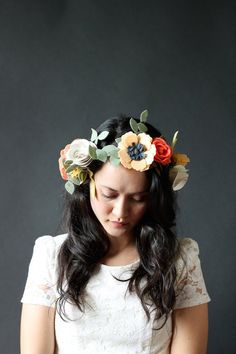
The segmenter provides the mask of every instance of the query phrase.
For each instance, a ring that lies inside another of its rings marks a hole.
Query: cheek
[[[141,206],[137,208],[133,211],[133,214],[134,218],[139,219],[143,217],[147,209],[147,207],[148,206],[144,205],[142,206]]]
[[[110,213],[111,207],[106,203],[101,201],[96,198],[91,200],[91,206],[93,210],[96,215],[100,215],[107,214],[109,211]]]

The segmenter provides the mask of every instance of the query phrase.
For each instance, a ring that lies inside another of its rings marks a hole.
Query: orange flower
[[[155,161],[163,165],[166,165],[170,163],[171,162],[172,152],[172,148],[168,145],[164,139],[159,137],[160,138],[154,138],[154,141],[153,139],[152,144],[154,144],[156,148],[156,154],[154,158]]]
[[[59,163],[59,168],[61,176],[64,180],[68,180],[68,176],[67,174],[63,163],[65,159],[65,156],[70,147],[70,144],[68,144],[64,149],[60,151],[60,157],[58,161]]]
[[[181,165],[185,166],[186,164],[190,162],[190,160],[186,154],[182,154],[176,153],[177,154],[173,154],[172,159],[175,165]]]

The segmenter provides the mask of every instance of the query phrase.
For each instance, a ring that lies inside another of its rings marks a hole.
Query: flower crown
[[[88,168],[93,160],[99,160],[105,163],[109,161],[116,166],[120,164],[129,169],[133,169],[139,171],[144,171],[154,167],[159,174],[162,166],[170,165],[169,173],[169,177],[172,183],[172,189],[175,191],[180,190],[186,183],[188,179],[188,171],[185,167],[190,160],[186,154],[174,153],[174,148],[177,141],[178,130],[174,134],[171,146],[167,143],[163,136],[153,138],[145,132],[148,130],[145,124],[148,116],[148,111],[144,110],[141,114],[139,123],[133,118],[130,119],[130,126],[132,130],[124,134],[116,140],[116,145],[107,145],[100,149],[97,146],[98,141],[104,140],[109,135],[109,131],[104,131],[98,134],[96,130],[92,129],[92,133],[90,141],[85,139],[75,139],[72,143],[67,145],[60,153],[59,163],[59,167],[62,178],[67,181],[65,185],[66,190],[72,195],[76,185],[83,184],[88,177],[93,183],[93,193],[95,193],[95,186],[93,178],[93,172]]]

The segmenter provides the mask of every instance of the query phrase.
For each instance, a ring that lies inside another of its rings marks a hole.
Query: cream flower
[[[95,147],[97,146],[93,143],[85,139],[76,139],[70,144],[70,148],[68,150],[65,155],[66,159],[66,160],[70,160],[74,162],[72,163],[79,166],[82,168],[86,168],[91,163],[92,159],[89,155],[89,146],[91,146]]]
[[[143,171],[147,170],[152,163],[153,162],[156,151],[155,145],[152,144],[152,138],[148,134],[144,133],[136,134],[130,131],[122,135],[121,140],[118,145],[118,155],[120,159],[120,163],[126,168],[132,168],[138,171]]]
[[[183,165],[177,165],[170,169],[169,176],[172,183],[172,189],[175,191],[182,189],[187,182],[189,176],[188,171]]]

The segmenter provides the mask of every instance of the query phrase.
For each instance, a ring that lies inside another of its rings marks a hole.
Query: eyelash
[[[113,199],[117,197],[115,196],[110,196],[103,194],[101,195],[106,199]],[[134,199],[131,200],[137,203],[142,203],[146,200],[140,199],[140,200]]]

